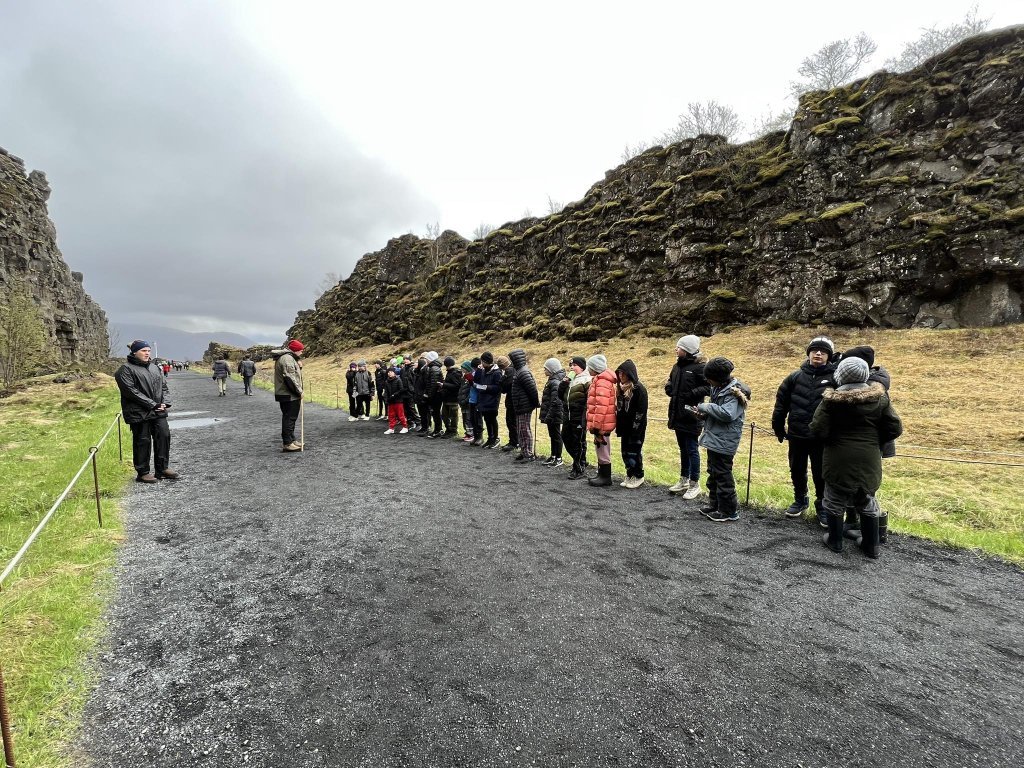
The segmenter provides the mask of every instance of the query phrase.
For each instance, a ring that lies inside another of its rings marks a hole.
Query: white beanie
[[[607,370],[608,366],[606,357],[601,354],[597,354],[587,359],[587,368],[593,372],[598,374]]]
[[[433,351],[426,352],[426,359],[428,363],[433,362],[437,360],[439,356],[437,352]]]
[[[557,371],[562,370],[562,366],[560,362],[557,358],[552,357],[546,360],[543,367],[549,372],[553,374],[559,372]]]
[[[700,338],[695,335],[687,335],[680,338],[677,342],[676,347],[682,349],[690,355],[697,355],[700,350]]]
[[[837,386],[858,383],[866,383],[869,377],[870,371],[867,362],[859,358],[850,357],[842,360],[837,367],[833,376]]]

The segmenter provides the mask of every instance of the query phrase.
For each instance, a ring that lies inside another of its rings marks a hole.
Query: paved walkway
[[[1024,766],[1024,573],[1013,567],[900,536],[886,547],[881,561],[825,551],[815,525],[746,513],[738,524],[713,524],[660,488],[594,489],[538,465],[514,466],[507,454],[412,436],[385,437],[378,422],[348,423],[342,413],[312,406],[306,410],[306,453],[280,454],[278,409],[268,392],[244,398],[237,383],[223,399],[211,380],[183,372],[170,377],[176,413],[222,420],[172,431],[172,461],[184,480],[131,488],[126,503],[127,539],[120,558],[109,642],[99,659],[98,684],[87,707],[83,749],[97,766],[604,766]]]

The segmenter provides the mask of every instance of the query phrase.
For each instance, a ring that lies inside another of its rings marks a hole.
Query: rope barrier
[[[980,455],[989,455],[1008,456],[1018,458],[1024,458],[1024,453],[1018,453],[995,451],[987,451],[975,449],[937,448],[902,443],[905,448],[920,450],[965,453]]]
[[[923,456],[908,454],[898,454],[894,458],[906,458],[930,461],[953,462],[963,464],[985,465],[992,466],[1020,468],[1024,468],[1024,464],[993,462],[952,458],[944,458]]]

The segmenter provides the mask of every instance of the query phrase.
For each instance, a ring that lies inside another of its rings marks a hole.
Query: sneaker
[[[554,466],[555,458],[554,456],[550,456],[550,457],[542,462],[542,466],[549,467]]]
[[[578,479],[585,477],[585,472],[582,466],[574,465],[569,473],[568,478],[573,480]]]
[[[717,514],[718,510],[717,505],[709,505],[699,508],[700,513],[706,516],[710,516],[712,514]]]
[[[620,488],[621,487],[630,487],[631,479],[630,477],[626,477],[623,481],[619,483]]]
[[[514,461],[524,461],[528,459],[527,455],[521,452],[514,457]]]
[[[282,448],[282,452],[296,452],[301,451],[301,447],[295,442],[286,445]]]
[[[461,437],[462,442],[467,443],[471,443],[474,441],[474,437],[471,435],[467,435],[462,438]]]
[[[679,493],[683,493],[689,489],[689,479],[681,477],[676,483],[668,488],[669,492],[674,494]]]
[[[516,445],[511,443],[507,443],[501,447],[502,452],[510,452],[517,449],[519,447]]]
[[[403,427],[399,432],[399,434],[407,434],[409,431],[410,430],[406,427]]]
[[[481,439],[474,439],[473,441],[469,443],[470,446],[477,447],[482,446],[485,442]]]
[[[553,463],[549,465],[556,468],[564,466],[564,460],[560,457],[555,457]]]
[[[367,415],[365,415],[360,417],[360,420],[365,421],[370,420],[370,417]]]
[[[638,488],[643,485],[645,481],[645,477],[633,477],[631,483],[626,488],[634,489]]]
[[[390,435],[395,434],[395,430],[391,428],[390,428],[383,433],[386,435]]]
[[[794,501],[784,512],[785,516],[791,518],[796,518],[801,517],[804,512],[809,508],[809,502],[806,496],[803,499]]]
[[[347,420],[349,421],[347,422],[355,422],[357,419],[357,417],[353,416],[350,415]]]
[[[147,474],[137,475],[136,482],[144,483],[149,484],[153,484],[158,482],[156,476],[151,473],[145,473]]]
[[[687,490],[683,493],[682,498],[688,500],[692,500],[700,496],[702,491],[697,481],[692,481],[692,483]]]
[[[739,519],[738,512],[735,511],[729,514],[718,511],[714,511],[705,515],[709,519],[715,522],[720,522],[735,521]]]

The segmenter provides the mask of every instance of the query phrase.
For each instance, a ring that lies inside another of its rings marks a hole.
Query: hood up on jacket
[[[635,385],[639,383],[638,374],[635,363],[630,359],[628,359],[618,367],[615,372],[617,378],[617,375],[620,371],[626,374],[627,378]]]
[[[522,349],[515,349],[510,352],[509,355],[513,368],[518,371],[525,367],[527,362],[526,352]]]

